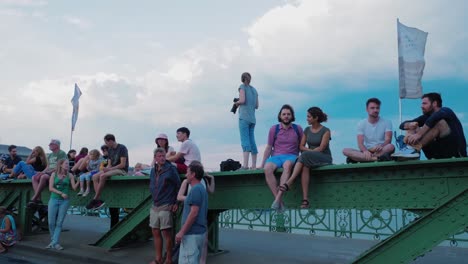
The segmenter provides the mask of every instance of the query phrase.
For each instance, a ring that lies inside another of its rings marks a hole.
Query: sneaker
[[[92,208],[94,210],[98,210],[104,206],[105,204],[105,202],[101,200],[97,200]]]
[[[84,192],[84,190],[79,190],[81,191],[77,193],[77,196],[82,196]]]
[[[59,250],[63,250],[64,248],[59,244],[55,244],[54,247],[54,249]]]
[[[280,207],[280,203],[276,201],[273,201],[272,206],[271,204],[271,209],[278,211]]]
[[[52,242],[45,247],[46,249],[50,249],[54,248],[54,246]]]
[[[407,144],[405,143],[404,142],[404,137],[406,136],[402,135],[397,136],[397,135],[396,131],[394,131],[394,135],[396,144],[398,148],[398,149],[402,150],[402,149],[406,148]]]
[[[86,197],[89,193],[91,191],[87,190],[81,195],[84,197]]]
[[[88,204],[87,206],[86,204],[86,209],[93,209],[95,205],[95,204],[97,201],[98,200],[93,200],[95,199],[91,200]]]
[[[382,154],[382,155],[378,157],[378,161],[389,161],[393,160],[391,158],[390,153],[386,153]]]
[[[420,155],[419,151],[418,151],[413,148],[409,146],[406,146],[406,147],[400,150],[399,152],[395,153],[392,154],[391,157],[402,158],[419,158],[420,156]]]

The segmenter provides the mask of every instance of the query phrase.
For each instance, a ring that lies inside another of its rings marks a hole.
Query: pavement
[[[287,263],[308,264],[312,263],[327,264],[350,263],[362,252],[374,245],[378,241],[290,234],[232,229],[220,229],[220,248],[224,250],[222,254],[208,255],[207,263],[237,264],[264,263]],[[139,242],[119,249],[107,250],[90,245],[99,239],[109,229],[109,219],[88,216],[68,215],[64,224],[64,231],[61,236],[61,244],[65,249],[61,251],[44,248],[49,242],[49,234],[45,232],[24,237],[18,244],[10,248],[9,252],[0,256],[0,263],[43,264],[62,264],[93,263],[98,264],[123,263],[128,264],[149,263],[154,257],[153,241]],[[439,263],[450,264],[467,263],[468,255],[468,249],[456,247],[443,247],[439,246],[429,253],[413,262],[416,263],[434,264]]]

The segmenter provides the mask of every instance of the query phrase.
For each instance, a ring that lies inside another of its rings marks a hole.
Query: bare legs
[[[359,150],[348,148],[343,149],[343,155],[355,161],[361,162],[370,161],[377,161],[380,156],[387,153],[393,153],[395,149],[395,147],[391,144],[387,144],[381,150],[377,152],[371,148],[369,151],[372,154],[369,156],[365,156],[367,155]]]
[[[35,193],[31,199],[32,201],[40,200],[41,193],[44,188],[48,185],[48,181],[50,176],[48,174],[42,173],[40,172],[33,176],[32,181],[33,188]]]
[[[244,169],[248,169],[249,167],[249,158],[250,152],[243,152],[243,167]],[[257,156],[257,154],[252,154],[252,167],[250,168],[254,169],[256,168]]]
[[[159,263],[163,263],[162,257],[163,257],[162,249],[163,241],[163,237],[166,242],[165,247],[166,254],[166,258],[165,263],[171,263],[172,257],[172,249],[173,245],[172,236],[172,229],[170,228],[162,230],[153,227],[152,232],[154,240],[154,244],[156,255],[155,262],[154,261],[150,263]],[[162,232],[162,237],[161,235]]]
[[[268,186],[275,199],[274,203],[281,204],[282,202],[282,198],[281,200],[282,194],[278,196],[278,193],[283,193],[279,190],[278,186],[281,186],[281,185],[285,184],[291,174],[291,170],[294,164],[290,161],[289,160],[283,163],[283,173],[281,174],[280,181],[279,185],[277,181],[276,180],[275,175],[274,173],[276,169],[276,165],[275,164],[270,162],[265,165],[265,178]]]

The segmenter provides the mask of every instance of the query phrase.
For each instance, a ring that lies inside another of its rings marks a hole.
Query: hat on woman
[[[158,135],[155,140],[156,141],[159,139],[163,139],[168,140],[168,138],[166,134],[162,133]]]

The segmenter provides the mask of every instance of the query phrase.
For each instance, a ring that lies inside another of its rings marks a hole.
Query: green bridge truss
[[[353,263],[407,263],[430,250],[446,239],[466,229],[468,221],[468,158],[419,161],[367,163],[342,165],[333,165],[311,170],[310,199],[311,208],[307,210],[294,210],[299,214],[292,219],[291,214],[273,214],[269,231],[287,231],[292,220],[304,221],[312,216],[320,220],[320,212],[333,209],[345,219],[350,210],[370,214],[367,218],[382,218],[382,212],[401,208],[406,213],[413,213],[414,217],[395,229],[389,231],[390,236],[358,257]],[[219,215],[226,210],[239,209],[255,220],[259,220],[259,212],[271,205],[272,196],[265,183],[263,169],[250,171],[220,172],[211,173],[216,177],[216,192],[209,197],[209,247],[211,251],[218,251]],[[96,242],[96,246],[110,249],[122,245],[126,240],[148,239],[151,235],[147,222],[151,201],[148,187],[149,181],[148,177],[122,176],[111,179],[102,196],[108,207],[133,208],[119,223]],[[26,234],[31,233],[34,216],[25,206],[32,193],[30,180],[18,180],[13,182],[0,184],[0,204],[17,209],[20,225]],[[296,208],[302,199],[299,180],[285,196],[285,203],[288,208]],[[75,206],[84,206],[90,199],[72,196],[71,204]],[[48,199],[48,192],[44,190],[43,201]],[[346,230],[337,230],[342,232],[346,234]],[[309,232],[316,232],[313,228]]]

